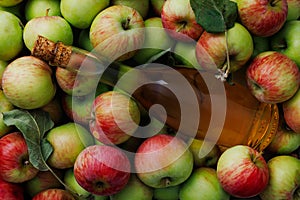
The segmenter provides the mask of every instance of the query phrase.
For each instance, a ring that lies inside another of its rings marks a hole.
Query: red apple
[[[294,61],[293,61],[285,55],[281,53],[273,51],[267,51],[257,55],[251,62],[248,68],[246,73],[248,86],[251,92],[259,101],[269,103],[280,103],[285,101],[291,98],[297,91],[299,87],[300,81],[300,74],[299,69]]]
[[[300,134],[300,123],[299,119],[300,111],[300,91],[298,88],[298,90],[294,96],[290,99],[284,102],[283,103],[283,110],[284,118],[288,126],[294,131],[299,134]]]
[[[224,190],[234,197],[246,198],[253,197],[257,195],[263,191],[266,187],[268,183],[269,179],[269,172],[267,164],[265,160],[261,154],[257,151],[249,146],[241,145],[236,145],[224,151],[221,155],[217,164],[217,175],[220,182]]]
[[[169,32],[168,33],[174,38],[183,41],[189,41],[192,39],[197,40],[200,36],[203,31],[203,29],[196,21],[195,15],[189,0],[183,0],[179,1],[175,0],[166,0],[164,4],[163,5],[161,12],[161,17],[163,25],[163,27],[167,29],[168,30],[173,30]]]
[[[129,180],[131,167],[130,162],[128,158],[125,153],[115,147],[104,145],[93,145],[95,146],[90,146],[85,149],[79,154],[74,165],[74,175],[79,185],[89,192],[93,194],[100,195],[110,195],[114,194],[118,192],[125,187]]]
[[[32,199],[33,200],[50,200],[48,199],[55,200],[75,200],[75,198],[69,191],[62,189],[47,189],[35,195]]]
[[[29,161],[28,148],[24,136],[19,132],[13,132],[3,136],[0,140],[0,158],[1,162],[0,167],[0,178],[6,181],[16,183],[21,183],[27,181],[31,179],[37,175],[38,171]]]
[[[5,181],[0,178],[0,199],[5,200],[24,200],[24,191],[23,186],[17,183],[13,183]]]
[[[261,1],[255,0],[232,0],[237,3],[238,9],[239,19],[241,22],[253,35],[266,37],[270,36],[274,34],[281,29],[285,22],[287,17],[288,7],[287,0],[259,0]]]
[[[95,119],[90,121],[90,130],[96,139],[103,143],[108,144],[120,144],[124,142],[129,139],[136,130],[140,121],[140,112],[138,107],[136,103],[133,99],[126,95],[117,91],[109,91],[101,94],[96,97],[93,103],[92,108],[92,114]]]

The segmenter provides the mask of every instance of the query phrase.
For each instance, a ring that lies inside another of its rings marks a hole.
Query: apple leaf
[[[236,3],[231,1],[232,0],[190,0],[190,3],[193,10],[195,14],[197,23],[201,25],[207,32],[214,33],[220,33],[224,32],[234,26],[234,22],[236,21],[238,14],[237,9],[237,5]]]
[[[49,113],[41,110],[28,110],[14,109],[14,110],[3,113],[3,119],[5,124],[9,126],[14,125],[18,130],[22,132],[27,144],[29,153],[29,160],[34,167],[42,171],[46,171],[50,169],[49,168],[46,163],[46,161],[49,157],[53,151],[51,144],[44,138],[45,133],[52,128],[54,124],[50,117]]]

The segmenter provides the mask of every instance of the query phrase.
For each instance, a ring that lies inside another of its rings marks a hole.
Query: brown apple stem
[[[46,11],[45,16],[49,16],[49,14],[50,8],[47,8]]]
[[[129,16],[122,24],[123,29],[126,30],[129,28],[130,20]]]
[[[181,32],[182,28],[183,30],[186,25],[186,22],[182,21],[181,23],[180,21],[180,25],[176,30],[176,32]]]
[[[279,1],[282,1],[280,0],[270,0],[270,4],[271,6],[275,6]]]
[[[225,32],[225,39],[226,55],[226,61],[221,69],[218,70],[219,74],[218,73],[215,77],[223,82],[225,82],[230,72],[230,67],[231,69],[230,63],[230,59],[228,43],[228,33],[226,29]]]
[[[264,151],[260,151],[253,159],[254,164],[261,155],[262,157],[263,152]]]
[[[171,183],[171,181],[169,177],[166,177],[162,179],[161,182],[164,187],[168,187]]]

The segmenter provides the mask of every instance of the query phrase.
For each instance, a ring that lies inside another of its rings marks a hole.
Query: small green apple
[[[40,17],[48,15],[49,16],[61,16],[60,7],[60,0],[28,0],[25,5],[24,12],[25,17],[27,21],[28,21],[36,17]]]
[[[185,65],[187,67],[192,68],[201,69],[201,67],[198,62],[196,56],[196,43],[194,42],[188,42],[178,41],[175,45],[174,49],[174,53],[175,59],[176,59],[181,62],[181,64]]]
[[[23,27],[22,23],[19,18],[15,15],[11,13],[6,11],[0,10],[0,28],[1,26],[0,33],[0,60],[4,61],[8,61],[16,57],[21,51],[23,47],[23,40],[22,36],[23,32]]]
[[[78,0],[61,0],[60,7],[62,16],[73,26],[80,29],[84,29],[89,28],[93,20],[97,14],[105,8],[109,6],[109,0],[84,0],[86,1]]]
[[[93,49],[93,47],[90,41],[89,36],[89,30],[88,28],[86,29],[82,29],[79,34],[78,39],[78,43],[79,47],[88,51],[92,51]]]
[[[0,6],[7,7],[15,6],[23,1],[24,0],[1,0],[0,2]]]
[[[1,84],[2,80],[2,77],[3,73],[6,68],[6,67],[8,64],[9,63],[5,61],[1,61],[0,59],[0,88],[2,88],[2,82]]]
[[[148,14],[150,4],[149,0],[111,0],[111,4],[114,5],[123,5],[134,8],[135,9],[139,12],[145,20]]]
[[[153,196],[154,200],[175,200],[179,199],[179,194],[180,186],[182,185],[175,185],[177,186],[173,186],[164,188],[154,188],[154,194]]]
[[[288,7],[288,11],[286,21],[293,20],[295,20],[299,19],[300,15],[300,1],[298,0],[287,0]]]

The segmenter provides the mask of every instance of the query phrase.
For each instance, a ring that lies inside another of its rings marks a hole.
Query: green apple
[[[174,49],[174,53],[175,59],[177,59],[182,64],[186,66],[187,67],[192,68],[201,69],[201,67],[198,62],[196,56],[196,43],[194,42],[186,42],[178,41],[175,45]]]
[[[272,38],[271,36],[271,49],[280,52],[284,54],[290,58],[294,61],[295,61],[299,68],[300,68],[300,56],[299,52],[300,46],[300,39],[299,35],[300,29],[300,21],[298,20],[289,20],[291,21],[287,21],[280,31],[276,33]]]
[[[89,146],[94,144],[94,139],[90,132],[82,126],[72,122],[60,125],[53,128],[47,133],[46,137],[47,141],[51,144],[53,148],[53,152],[47,161],[50,166],[59,169],[64,169],[69,168],[73,166],[78,155],[82,150]]]
[[[145,20],[145,37],[143,47],[139,49],[136,53],[133,58],[137,63],[142,64],[146,63],[153,56],[154,56],[164,50],[166,50],[172,47],[175,42],[174,41],[167,33],[163,28],[162,21],[160,17],[152,17]]]
[[[60,7],[62,16],[73,26],[80,29],[84,29],[89,28],[93,20],[97,14],[105,8],[109,6],[109,0],[84,0],[86,1],[78,0],[61,0]]]
[[[8,65],[8,62],[4,61],[1,61],[0,59],[0,88],[2,88],[2,84],[1,81],[2,83],[2,78],[4,70],[5,70],[7,65]]]
[[[89,29],[87,28],[88,29],[84,29],[80,30],[80,32],[78,38],[78,45],[79,47],[88,51],[92,51],[93,47],[89,38]]]
[[[296,20],[299,19],[300,15],[300,1],[298,0],[287,0],[288,8],[287,18],[286,21],[292,20]]]
[[[24,19],[23,13],[24,5],[22,5],[26,2],[24,2],[17,4],[18,5],[8,7],[0,6],[0,10],[6,11],[11,13],[15,15],[23,22],[23,17]]]
[[[162,9],[163,5],[164,4],[166,0],[150,0],[150,4],[154,13],[158,16],[162,15],[161,14]]]
[[[15,6],[23,1],[24,0],[0,0],[0,6],[7,7]]]
[[[135,9],[139,12],[145,20],[148,14],[150,4],[149,0],[111,0],[111,4],[114,5],[123,5],[134,8]]]
[[[164,188],[154,188],[154,194],[153,196],[154,200],[175,200],[179,199],[179,194],[180,186],[182,185],[175,185],[177,186],[173,186]]]
[[[25,17],[27,21],[28,21],[36,17],[40,17],[48,15],[49,16],[61,16],[60,7],[60,0],[28,0],[25,5],[24,12]]]
[[[127,184],[122,190],[117,193],[110,196],[110,200],[126,200],[130,199],[143,200],[152,200],[153,194],[153,188],[150,187],[144,184],[136,175],[137,174],[132,173],[129,180]]]
[[[6,134],[10,132],[12,129],[12,127],[6,125],[3,121],[3,114],[1,113],[8,111],[15,109],[14,108],[13,104],[10,102],[8,100],[5,96],[2,90],[0,88],[0,137],[1,137]]]
[[[180,200],[196,200],[194,199],[201,200],[228,200],[230,199],[230,195],[226,192],[223,189],[217,177],[217,174],[215,169],[211,168],[202,167],[194,170],[190,177],[182,185],[179,192],[179,196]]]
[[[289,200],[296,200],[300,199],[300,159],[287,155],[280,155],[272,158],[268,161],[268,166],[270,175],[269,182],[265,190],[260,193],[259,195],[262,200],[280,200],[284,199]]]
[[[200,153],[202,146],[203,148],[203,140],[198,139],[194,138],[191,143],[189,147],[189,148],[193,155],[194,159],[194,166],[197,167],[212,167],[216,166],[218,160],[221,154],[221,152],[218,146],[217,145],[213,145],[213,147],[205,157],[199,158],[199,151]]]
[[[67,45],[72,45],[73,41],[73,33],[72,29],[70,25],[65,19],[60,16],[43,16],[41,17],[37,17],[32,19],[27,22],[24,28],[23,33],[23,39],[25,44],[27,48],[31,51],[33,47],[38,35],[44,36],[45,37],[50,40],[56,42],[60,41]]]
[[[253,52],[251,57],[253,58],[257,56],[259,54],[265,51],[269,51],[270,49],[270,37],[262,37],[253,35],[252,37],[253,41],[253,43],[254,47]]]
[[[23,27],[22,23],[19,18],[15,15],[11,13],[6,11],[0,10],[0,28],[1,26],[0,33],[0,60],[4,61],[8,61],[16,57],[21,51],[23,47],[23,40],[22,36],[23,32]]]

